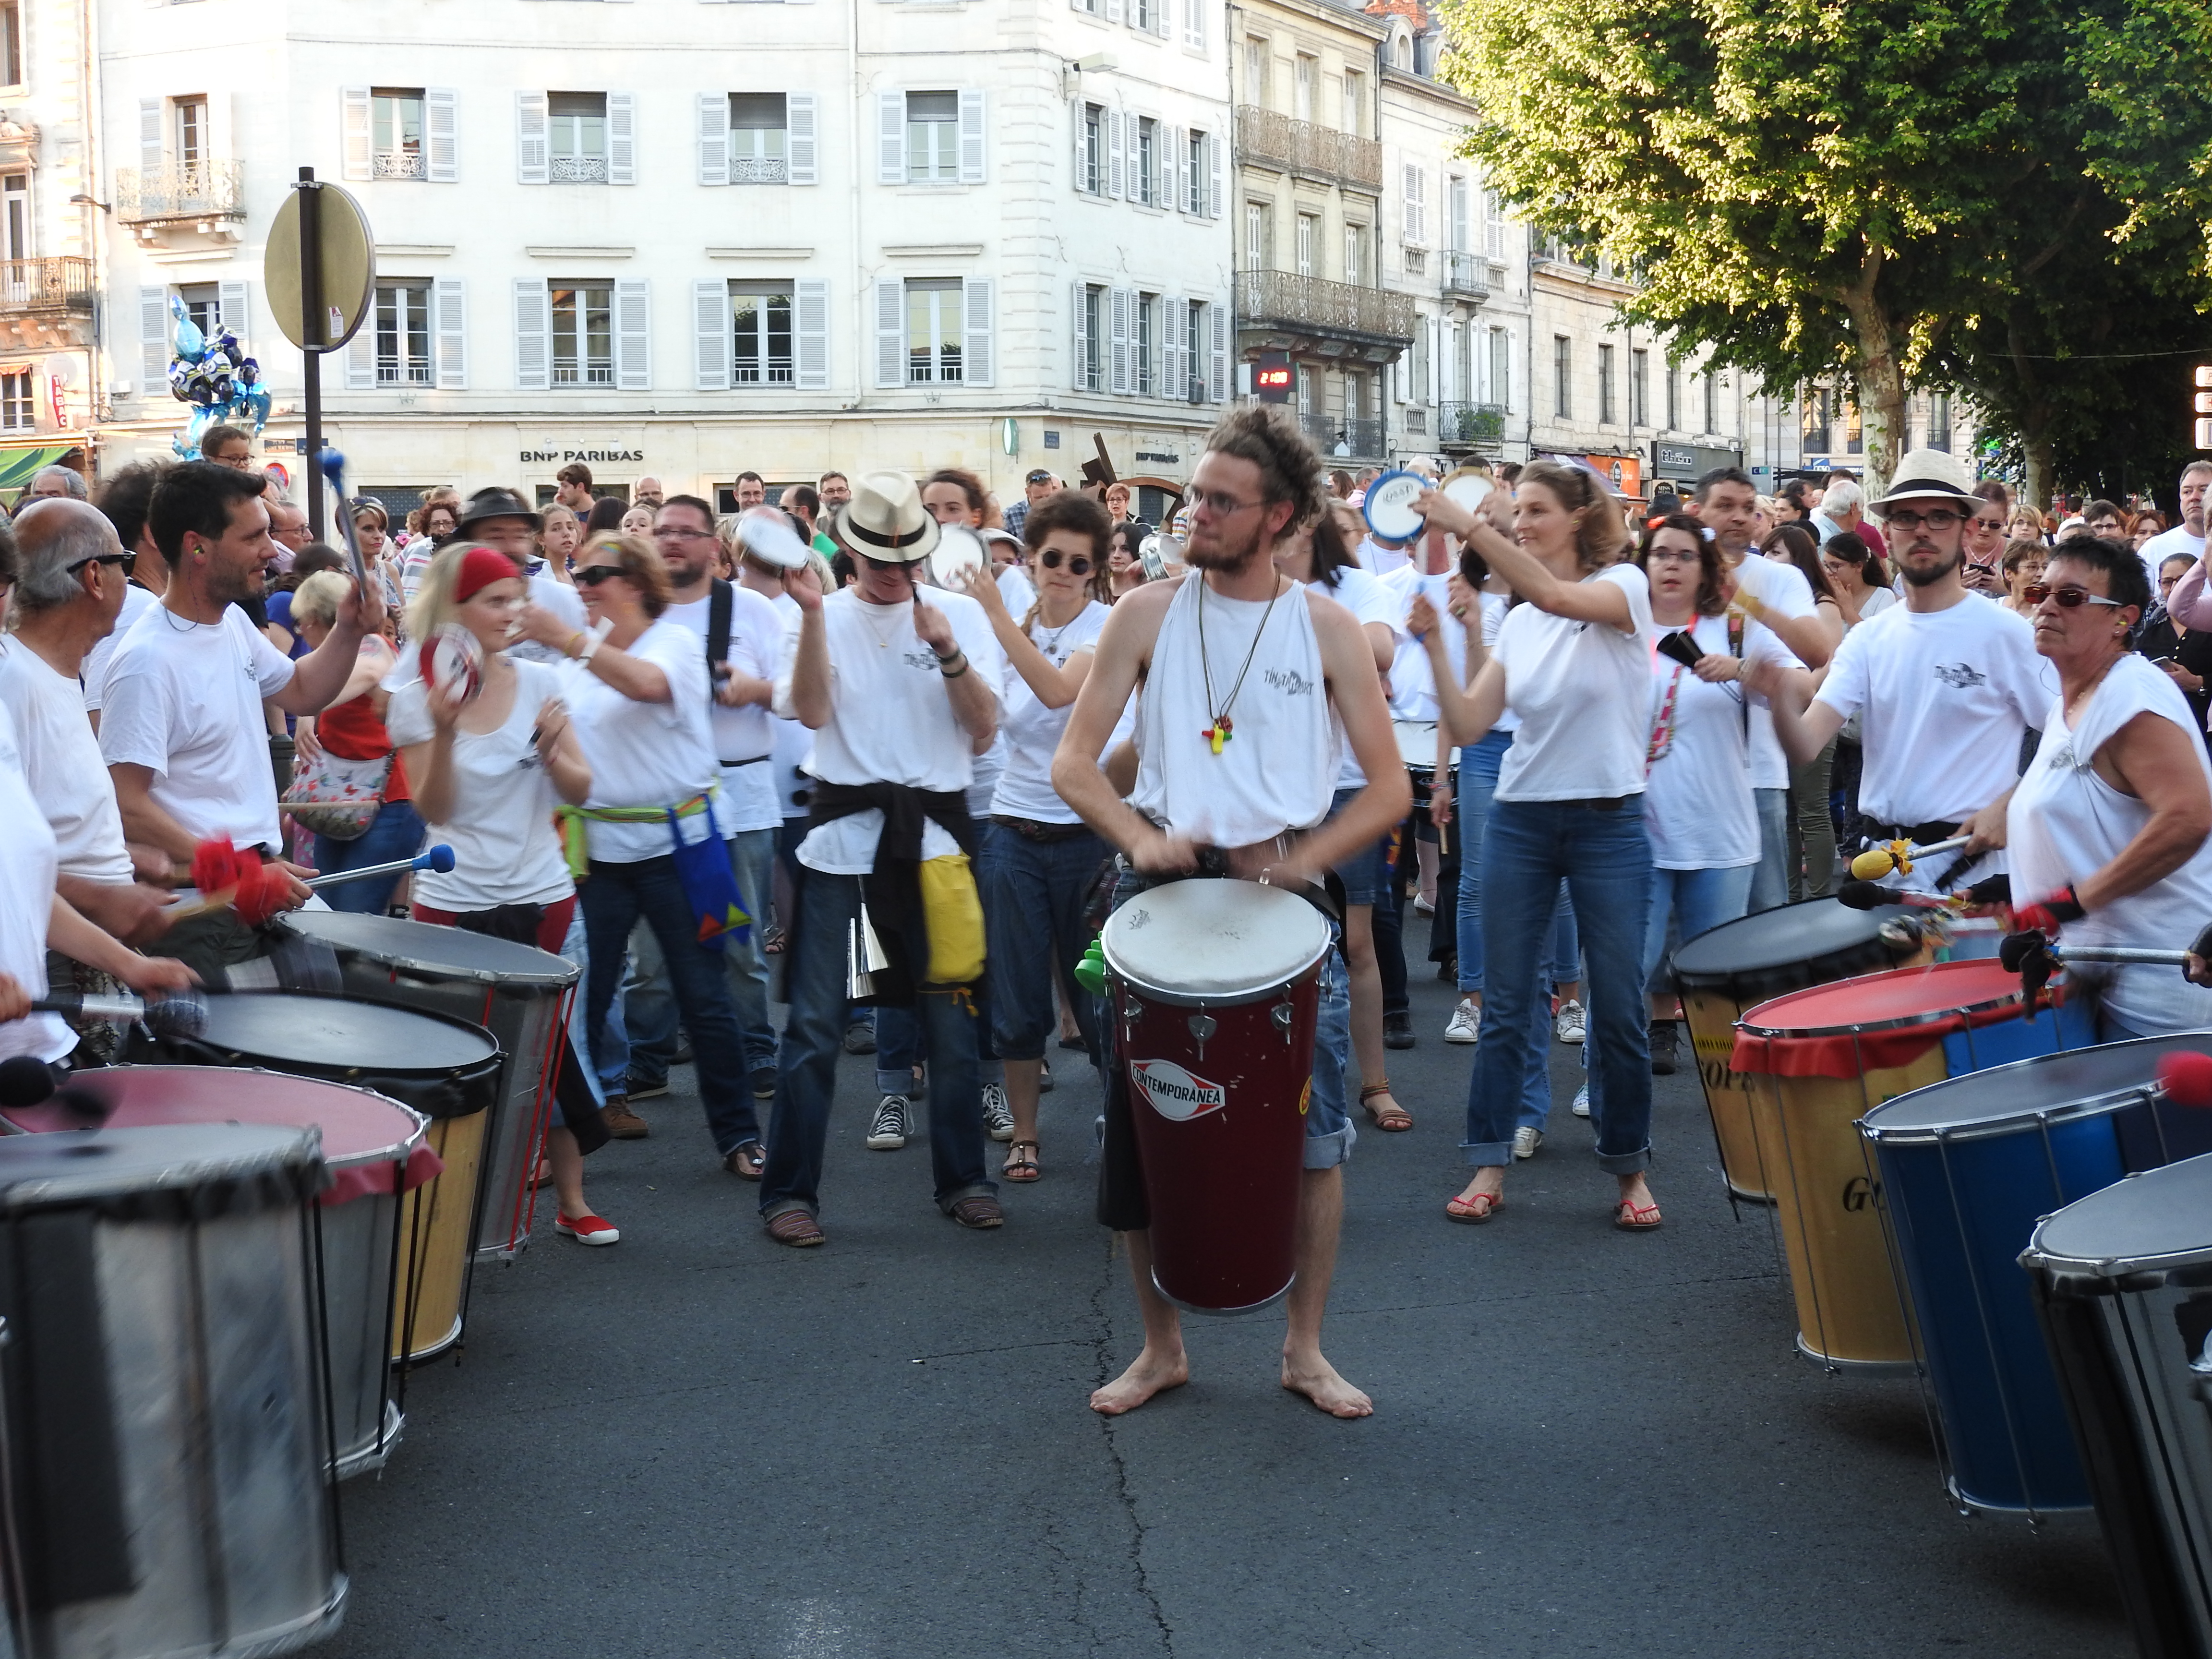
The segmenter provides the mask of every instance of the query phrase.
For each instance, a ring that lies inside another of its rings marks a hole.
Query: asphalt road
[[[1370,1420],[1334,1422],[1278,1387],[1280,1314],[1194,1324],[1192,1385],[1111,1423],[1084,1403],[1140,1346],[1125,1267],[1089,1215],[1094,1170],[1082,1164],[1098,1091],[1074,1054],[1054,1054],[1062,1085],[1044,1101],[1045,1180],[1006,1191],[1010,1224],[990,1235],[961,1232],[930,1203],[927,1147],[866,1152],[872,1062],[846,1059],[824,1185],[827,1248],[793,1252],[764,1238],[748,1187],[720,1171],[688,1081],[643,1109],[654,1133],[592,1158],[588,1190],[624,1241],[592,1252],[545,1231],[514,1267],[478,1273],[464,1356],[411,1379],[406,1435],[386,1471],[343,1489],[353,1601],[330,1655],[388,1659],[659,1659],[659,1656],[1273,1655],[2122,1656],[2132,1650],[2094,1520],[2064,1516],[2044,1528],[1956,1516],[1943,1499],[1915,1385],[1830,1377],[1795,1355],[1789,1292],[1764,1216],[1729,1211],[1693,1076],[1659,1080],[1653,1184],[1668,1218],[1656,1236],[1616,1235],[1586,1125],[1569,1116],[1577,1051],[1553,1048],[1556,1109],[1544,1150],[1510,1177],[1510,1206],[1486,1228],[1448,1225],[1471,1051],[1441,1043],[1449,993],[1431,981],[1414,988],[1420,1047],[1390,1061],[1415,1130],[1359,1138],[1326,1347],[1378,1405]]]

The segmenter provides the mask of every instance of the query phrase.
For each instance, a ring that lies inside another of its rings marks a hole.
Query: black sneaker
[[[769,1100],[775,1097],[777,1081],[777,1068],[773,1065],[765,1065],[752,1070],[750,1076],[750,1085],[753,1097],[757,1100]]]
[[[844,1053],[855,1055],[873,1054],[877,1049],[876,1037],[872,1025],[863,1021],[856,1021],[847,1028],[842,1042]]]
[[[1416,1047],[1416,1039],[1412,1028],[1409,1011],[1384,1013],[1382,1025],[1384,1047],[1392,1049],[1409,1049]]]
[[[1655,1020],[1649,1023],[1648,1032],[1651,1071],[1655,1076],[1671,1076],[1677,1072],[1679,1047],[1676,1023],[1671,1020]]]
[[[630,1100],[647,1099],[665,1096],[669,1091],[669,1086],[665,1078],[659,1080],[649,1080],[631,1073],[626,1080],[626,1094]]]

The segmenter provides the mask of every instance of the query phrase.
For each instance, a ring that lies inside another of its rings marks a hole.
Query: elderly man
[[[660,479],[648,476],[638,479],[632,489],[631,499],[633,505],[641,505],[659,508],[664,502],[664,489]]]
[[[2179,524],[2150,538],[2138,550],[2155,586],[2156,574],[2164,560],[2179,553],[2201,560],[2205,549],[2208,487],[2212,485],[2212,462],[2199,459],[2186,465],[2179,482]]]
[[[50,498],[66,498],[83,501],[89,493],[82,474],[65,466],[52,465],[40,469],[34,475],[27,493],[27,500]]]

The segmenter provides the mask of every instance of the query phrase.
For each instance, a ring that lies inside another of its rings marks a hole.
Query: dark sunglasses
[[[1091,559],[1086,555],[1063,555],[1059,550],[1048,550],[1037,555],[1037,562],[1045,569],[1059,569],[1065,560],[1072,574],[1080,576],[1088,574],[1094,567]]]
[[[2022,591],[2022,598],[2032,605],[2039,605],[2048,599],[2055,600],[2063,609],[2075,609],[2086,604],[2118,608],[2123,602],[2094,595],[2080,587],[2055,587],[2039,582],[2028,585]]]
[[[119,566],[127,579],[133,572],[137,556],[133,551],[87,556],[65,567],[65,574],[73,574],[91,564]]]
[[[628,574],[622,566],[597,564],[572,572],[574,583],[577,586],[598,586],[611,579],[626,577]]]

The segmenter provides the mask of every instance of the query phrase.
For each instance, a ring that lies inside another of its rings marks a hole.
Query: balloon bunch
[[[234,334],[223,328],[210,339],[191,318],[179,296],[170,295],[174,353],[167,374],[173,397],[193,406],[186,425],[172,443],[179,456],[197,457],[202,435],[210,426],[222,422],[249,426],[257,436],[263,429],[271,410],[271,398],[256,359],[244,355]]]
[[[192,884],[203,896],[203,902],[228,903],[246,924],[257,927],[284,908],[285,888],[283,870],[263,863],[254,853],[240,853],[228,836],[204,840],[197,845],[191,864]]]

